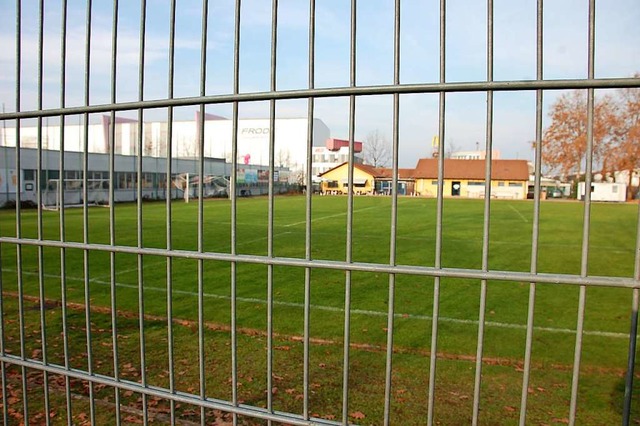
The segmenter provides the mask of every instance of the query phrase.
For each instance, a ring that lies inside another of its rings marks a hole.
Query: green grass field
[[[588,288],[578,418],[584,424],[620,423],[631,305],[631,289]],[[531,424],[564,423],[568,414],[579,288],[568,285],[538,284],[536,296],[533,364],[528,413]],[[512,423],[518,418],[526,326],[529,283],[490,281],[488,289],[481,421],[485,424]],[[443,424],[468,423],[471,413],[480,290],[479,280],[450,279],[441,280],[436,416]],[[393,414],[396,425],[425,423],[433,301],[433,278],[402,275],[396,277],[396,305]],[[353,272],[351,340],[355,345],[350,364],[350,411],[366,415],[363,423],[379,424],[382,420],[385,351],[389,278],[387,274]],[[317,339],[312,352],[312,412],[322,417],[340,419],[345,272],[313,268],[311,272],[311,337]],[[274,368],[280,390],[274,397],[275,409],[301,412],[302,345],[298,338],[303,334],[304,268],[277,266],[273,268],[274,309],[272,326],[277,334]],[[263,265],[237,264],[238,326],[243,329],[239,342],[240,398],[248,404],[265,406],[266,362],[267,267]],[[212,330],[207,331],[207,396],[230,398],[230,355],[228,327],[230,320],[231,266],[223,261],[204,261],[204,317]],[[633,277],[638,205],[594,204],[592,208],[589,261],[589,275]],[[543,202],[541,208],[538,272],[579,274],[581,265],[583,205],[575,202]],[[533,203],[528,201],[494,201],[491,205],[489,270],[530,271]],[[198,261],[189,259],[173,259],[173,316],[183,322],[176,325],[176,360],[181,369],[179,389],[197,393],[197,333],[191,321],[197,320]],[[150,383],[167,387],[167,260],[162,256],[143,256],[143,275],[146,349]],[[442,263],[443,267],[481,269],[482,260],[483,200],[447,200],[444,204]],[[401,197],[398,201],[397,265],[435,265],[436,200]],[[353,261],[389,264],[391,200],[385,197],[359,197],[354,200]],[[115,258],[121,370],[139,370],[138,313],[138,256],[118,253]],[[314,197],[312,216],[312,258],[345,261],[347,197]],[[278,257],[305,258],[305,197],[292,196],[275,198],[273,253]],[[67,298],[80,305],[70,311],[72,366],[86,369],[86,340],[84,336],[84,254],[81,250],[65,249]],[[267,199],[238,199],[237,224],[237,253],[253,255],[267,255]],[[16,297],[16,245],[2,244],[1,259],[5,312],[6,346],[13,354],[19,353]],[[230,253],[231,239],[229,200],[204,201],[204,251]],[[172,248],[197,251],[197,202],[172,204]],[[89,285],[92,307],[110,308],[110,254],[93,250],[88,254]],[[94,359],[102,360],[95,371],[113,375],[110,314],[97,310],[92,317]],[[143,204],[143,247],[166,248],[166,213],[164,203]],[[137,205],[116,205],[116,245],[137,246]],[[45,296],[53,302],[61,299],[60,249],[46,247],[43,251]],[[63,363],[60,307],[53,304],[47,311],[47,334],[50,339],[49,362]],[[38,296],[38,247],[22,246],[24,294]],[[109,209],[89,208],[89,243],[109,244]],[[83,210],[65,210],[66,241],[83,241]],[[59,212],[43,212],[43,239],[59,240]],[[22,211],[22,238],[37,238],[37,211]],[[0,235],[15,236],[15,211],[0,211]],[[38,304],[26,309],[26,328],[39,335]],[[114,408],[103,408],[100,413],[108,423]],[[30,352],[41,347],[36,339],[28,339]],[[78,401],[79,412],[86,408],[86,402]],[[185,408],[184,418],[195,415]],[[141,403],[132,397],[131,406]]]

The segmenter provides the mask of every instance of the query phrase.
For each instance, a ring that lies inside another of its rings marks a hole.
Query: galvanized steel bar
[[[530,274],[537,274],[538,262],[540,211],[540,203],[542,168],[542,144],[543,90],[536,90],[536,124],[534,190],[534,205],[532,231],[531,262]],[[526,418],[529,384],[530,380],[535,304],[536,282],[530,282],[527,315],[527,323],[522,386],[519,425],[524,426],[526,422]],[[536,76],[539,81],[543,79],[543,0],[537,0],[536,25]]]
[[[276,101],[272,99],[269,105],[269,132],[268,165],[269,169],[268,188],[267,245],[267,256],[270,258],[274,257],[273,238],[274,240],[274,182],[275,164],[274,160],[275,144],[275,127]],[[273,293],[273,284],[274,274],[273,265],[267,265],[267,358],[266,362],[267,378],[267,410],[273,413]],[[272,0],[271,23],[271,44],[270,67],[270,90],[273,92],[277,91],[277,54],[278,0]],[[271,426],[271,420],[267,423]]]
[[[8,425],[9,423],[9,408],[7,402],[8,401],[7,394],[7,383],[6,366],[4,361],[0,361],[0,384],[1,388],[2,416],[3,424]],[[0,356],[5,356],[5,323],[4,319],[5,315],[4,306],[4,298],[0,296]],[[0,295],[4,293],[4,285],[3,274],[0,272]],[[0,246],[0,268],[2,264],[2,251]]]
[[[7,383],[6,366],[4,360],[0,364],[0,382],[2,397],[1,395],[2,409],[2,414],[3,424],[7,425],[9,421],[9,408],[7,402]],[[5,356],[5,324],[4,297],[0,297],[0,356]],[[4,282],[2,270],[2,248],[0,245],[0,295],[4,295]]]
[[[172,195],[173,179],[172,181],[173,133],[174,110],[172,106],[168,107],[167,128],[165,199],[166,223],[166,250],[172,250]],[[172,394],[176,392],[175,379],[174,346],[173,323],[173,258],[167,255],[166,260],[167,334],[168,368],[169,390]],[[175,62],[175,38],[176,16],[176,0],[171,0],[169,46],[168,94],[169,99],[174,98]],[[173,426],[176,424],[176,404],[174,400],[170,398],[170,424]]]
[[[44,364],[48,364],[48,358],[45,299],[45,292],[44,249],[41,245],[37,249],[38,267],[38,289],[40,300],[40,319],[42,360]],[[37,97],[37,109],[41,110],[43,106],[43,92],[44,40],[44,0],[40,0],[38,7],[38,34]],[[37,178],[37,182],[42,182],[43,169],[42,171],[43,140],[42,117],[37,118],[37,164],[36,168]],[[36,195],[37,201],[37,233],[39,241],[44,238],[43,232],[42,191],[38,190]],[[51,409],[49,391],[49,372],[43,372],[44,412],[49,413]],[[45,416],[45,424],[50,425],[50,420],[49,416]]]
[[[427,424],[431,426],[433,423],[435,407],[435,388],[437,357],[438,319],[439,315],[440,287],[442,275],[441,270],[442,266],[442,232],[443,208],[444,162],[445,120],[446,108],[445,110],[446,93],[442,90],[439,95],[439,136],[438,153],[438,183],[436,209],[436,227],[435,250],[434,269],[440,272],[434,276],[434,285],[431,338],[428,393],[428,401]],[[440,13],[439,28],[440,32],[439,55],[440,60],[439,67],[439,77],[440,85],[444,86],[446,79],[446,0],[440,0]]]
[[[204,253],[204,166],[205,129],[206,115],[205,104],[200,104],[200,113],[198,149],[198,214],[197,245],[199,253]],[[199,376],[199,393],[202,400],[206,399],[205,343],[204,326],[204,263],[203,259],[198,259],[197,265],[198,275],[198,344]],[[203,0],[202,5],[201,41],[200,96],[205,96],[206,90],[206,76],[208,17],[209,8],[208,5],[208,0]],[[205,426],[206,420],[205,408],[201,405],[200,410],[200,421],[202,426]],[[188,181],[186,190],[189,190]]]
[[[2,409],[2,414],[3,424],[8,425],[9,414],[8,412],[9,408],[7,402],[7,383],[6,366],[4,362],[0,362],[0,382],[2,397],[1,395]],[[4,298],[0,296],[0,356],[5,356],[5,323]],[[4,282],[2,270],[2,248],[0,244],[0,295],[4,294]],[[4,103],[2,106],[4,112]]]
[[[138,312],[140,363],[140,376],[142,386],[147,387],[146,348],[144,318],[145,309],[144,298],[144,267],[143,254],[138,252],[137,262],[138,304]],[[136,167],[137,173],[136,192],[137,214],[136,218],[137,246],[139,249],[143,247],[143,236],[142,175],[143,170],[142,166],[143,148],[144,118],[144,108],[139,108],[137,116],[138,125],[137,152],[137,163]],[[139,57],[138,90],[138,99],[141,103],[144,98],[144,88],[145,76],[144,69],[145,61],[146,19],[147,7],[146,0],[141,0],[140,5]],[[147,424],[149,419],[147,395],[143,393],[142,398],[143,423]]]
[[[231,229],[230,233],[231,240],[230,255],[233,257],[237,256],[237,180],[238,134],[239,106],[236,100],[232,105],[232,168],[230,178],[230,189],[229,194],[231,201]],[[238,391],[238,365],[237,334],[237,261],[230,262],[231,268],[231,304],[230,308],[231,336],[231,363],[232,385],[232,406],[237,409],[239,406]],[[233,94],[239,94],[240,40],[241,8],[241,0],[236,0],[235,5],[234,30],[234,54],[233,77]],[[237,426],[238,422],[237,412],[233,412],[233,426]]]
[[[87,245],[83,252],[83,267],[85,310],[86,344],[87,352],[87,371],[89,375],[93,375],[92,327],[91,320],[90,280],[89,255],[91,248],[89,241],[88,195],[87,181],[89,148],[89,112],[83,114],[84,119],[83,126],[83,148],[82,173],[83,187],[82,191],[83,195],[83,210],[82,215],[83,243]],[[86,13],[85,65],[84,105],[90,106],[90,84],[91,42],[92,10],[92,0],[87,0]],[[93,383],[89,382],[90,421],[94,424],[96,420],[95,411],[95,401]]]
[[[204,407],[254,418],[279,422],[293,425],[308,426],[323,425],[336,426],[340,423],[318,418],[307,420],[293,414],[280,412],[271,413],[264,409],[246,405],[234,406],[227,401],[210,398],[203,400],[188,393],[178,392],[173,394],[168,392],[165,388],[150,386],[145,387],[136,382],[126,381],[115,381],[112,377],[98,374],[89,374],[85,371],[73,369],[67,372],[64,368],[51,363],[45,366],[40,362],[26,359],[16,356],[6,354],[0,357],[0,362],[8,363],[37,370],[46,370],[53,374],[60,375],[68,374],[71,378],[112,387],[117,387],[122,390],[135,392],[163,399],[172,399],[179,403]]]
[[[627,369],[625,377],[625,388],[622,414],[623,418],[622,425],[627,426],[630,424],[631,417],[632,401],[634,377],[636,355],[638,328],[638,315],[640,292],[638,289],[634,289],[632,299],[631,324],[630,328],[629,341],[628,358]]]
[[[591,199],[592,169],[593,165],[594,113],[594,89],[587,89],[587,117],[585,185],[583,229],[582,240],[581,267],[580,275],[584,277],[588,275],[589,241],[590,227]],[[572,375],[571,398],[570,403],[569,424],[574,426],[576,419],[579,379],[582,350],[582,344],[586,303],[586,286],[581,286],[579,292],[576,338],[574,356],[574,362]],[[595,44],[595,0],[589,0],[588,41],[588,78],[594,78]]]
[[[312,203],[313,185],[312,174],[313,154],[314,110],[315,102],[314,98],[309,98],[307,117],[308,122],[307,129],[307,146],[306,179],[305,222],[305,260],[311,261],[312,257],[312,241],[311,237],[312,229]],[[303,418],[309,420],[309,408],[310,354],[310,315],[311,293],[311,268],[305,266],[304,297],[303,368]],[[309,19],[309,36],[308,83],[309,89],[313,89],[315,85],[315,17],[316,7],[315,0],[310,0]]]
[[[346,231],[346,263],[352,263],[353,241],[353,195],[354,155],[356,100],[355,96],[351,95],[349,99],[349,137],[348,184],[347,206]],[[345,301],[343,356],[342,410],[342,424],[348,424],[349,386],[350,331],[351,286],[352,276],[351,271],[347,270],[345,273]],[[351,0],[350,56],[350,87],[356,87],[356,66],[357,0]]]
[[[507,271],[492,271],[484,272],[480,270],[470,269],[400,265],[393,266],[386,264],[381,264],[324,260],[314,260],[308,261],[302,258],[273,257],[269,258],[265,256],[232,254],[213,252],[198,253],[194,251],[182,250],[170,250],[146,247],[141,249],[129,246],[113,246],[102,244],[87,244],[75,242],[64,242],[49,240],[40,241],[36,239],[8,237],[0,237],[0,243],[15,244],[34,246],[41,244],[48,247],[63,247],[80,250],[87,249],[97,251],[170,257],[196,260],[200,259],[265,265],[270,264],[282,266],[303,267],[349,271],[373,272],[387,274],[392,273],[404,275],[409,275],[480,280],[484,279],[489,280],[546,283],[558,285],[562,284],[622,288],[640,288],[640,283],[632,278],[601,276],[594,275],[583,277],[576,275],[549,273],[532,274],[527,272]]]
[[[0,120],[21,119],[63,115],[75,115],[87,112],[92,113],[133,110],[141,108],[146,109],[185,106],[192,106],[202,104],[226,104],[232,102],[268,101],[272,99],[278,100],[353,96],[433,93],[444,93],[500,91],[553,90],[586,89],[590,88],[599,89],[631,88],[640,86],[640,78],[630,77],[628,78],[568,79],[556,80],[519,80],[484,82],[480,81],[462,82],[448,82],[392,85],[358,86],[305,89],[285,90],[274,92],[251,92],[166,99],[124,102],[109,104],[46,109],[42,111],[33,110],[18,112],[8,112],[0,115]]]
[[[109,139],[108,144],[109,166],[109,223],[110,245],[116,245],[115,234],[115,158],[116,136],[116,115],[115,111],[111,111],[110,116]],[[119,365],[118,334],[117,317],[116,264],[115,253],[111,252],[109,264],[110,270],[110,294],[113,360],[113,375],[115,380],[120,380]],[[113,104],[117,103],[117,91],[116,80],[117,70],[118,12],[119,4],[118,0],[114,0],[113,8],[112,25],[111,98]],[[115,416],[116,426],[120,426],[121,422],[121,408],[120,393],[118,388],[114,388],[115,412]]]
[[[491,187],[493,120],[493,91],[487,91],[486,127],[484,201],[482,255],[482,271],[488,271],[489,265],[489,247],[491,208]],[[482,373],[482,365],[484,346],[487,290],[487,280],[481,280],[480,287],[479,314],[475,369],[473,406],[472,413],[472,425],[477,425],[479,421],[480,400]],[[487,81],[493,81],[493,0],[487,0]]]
[[[66,270],[66,248],[60,247],[60,273],[61,295],[61,314],[64,363],[65,369],[70,370],[70,359],[68,334],[69,330],[67,320],[67,293]],[[61,74],[60,79],[61,83],[60,100],[60,106],[64,109],[66,102],[66,47],[67,25],[67,17],[68,9],[67,0],[62,0],[61,23]],[[64,203],[64,180],[65,160],[64,156],[65,148],[65,116],[60,116],[59,174],[58,189],[58,198],[61,205]],[[64,375],[65,383],[65,393],[67,417],[67,425],[71,426],[73,422],[71,398],[71,383],[68,375]],[[65,217],[65,208],[59,208],[59,238],[63,244],[66,240]]]
[[[625,388],[623,408],[623,420],[622,424],[626,426],[630,424],[634,378],[638,330],[638,313],[640,302],[640,289],[633,289],[630,331],[629,339],[628,360],[625,381]],[[634,273],[634,279],[640,282],[640,204],[638,207],[638,215],[636,231],[636,243]]]
[[[18,307],[20,342],[20,358],[26,360],[25,337],[24,296],[24,284],[22,270],[22,246],[20,242],[22,235],[21,196],[21,191],[16,191],[16,238],[17,242],[16,247],[17,283],[18,289]],[[22,50],[21,38],[22,36],[21,23],[22,19],[21,4],[21,0],[16,0],[16,108],[16,112],[20,112],[21,102],[21,72]],[[29,417],[27,391],[27,374],[25,366],[22,366],[21,373],[23,404],[23,419],[26,425],[29,423]],[[21,131],[21,124],[19,118],[16,121],[16,135],[15,156],[16,170],[21,170],[21,143],[20,139]],[[20,173],[16,173],[16,187],[21,188],[22,182]]]
[[[400,95],[396,93],[393,97],[392,146],[392,202],[390,229],[390,252],[389,265],[395,265],[397,256],[396,249],[397,237],[398,207],[399,149]],[[391,403],[393,342],[395,311],[395,290],[396,278],[395,274],[389,274],[387,329],[384,404],[383,421],[385,426],[390,425]],[[398,85],[400,81],[400,39],[401,7],[400,0],[396,0],[394,6],[394,84]]]

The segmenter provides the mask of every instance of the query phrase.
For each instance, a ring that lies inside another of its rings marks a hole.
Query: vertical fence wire
[[[536,93],[536,123],[534,187],[534,202],[530,270],[532,274],[537,274],[538,264],[538,250],[540,215],[540,194],[542,158],[542,126],[543,104],[543,91],[538,89]],[[521,396],[521,403],[519,417],[519,425],[524,426],[526,422],[526,417],[528,397],[528,391],[530,379],[535,306],[536,282],[530,282],[529,289],[526,335]],[[536,79],[540,82],[543,78],[543,0],[537,0],[536,25]]]
[[[40,244],[37,251],[38,265],[38,288],[40,303],[41,353],[43,365],[48,365],[47,331],[46,324],[45,290],[44,247]],[[38,59],[37,72],[38,76],[37,101],[37,106],[38,110],[42,110],[43,106],[43,83],[44,53],[44,27],[45,21],[44,0],[40,0],[38,8]],[[37,181],[42,183],[43,129],[42,116],[37,118]],[[43,229],[43,208],[42,190],[37,191],[37,236],[39,241],[44,240]],[[50,404],[49,385],[49,372],[43,371],[43,380],[44,408],[45,413],[49,413],[51,409]],[[45,423],[47,426],[51,423],[48,414],[45,418]]]
[[[4,319],[5,315],[4,304],[4,297],[1,296],[4,294],[4,275],[2,272],[2,245],[0,245],[0,356],[4,357],[6,355],[5,340],[5,323]],[[4,361],[0,361],[0,378],[2,410],[2,416],[3,424],[7,425],[8,423],[9,415],[7,401],[7,384],[6,365]],[[6,145],[6,141],[3,136],[3,140]],[[3,114],[4,112],[4,104],[3,106]]]
[[[115,111],[111,111],[110,115],[109,138],[108,142],[109,152],[109,221],[110,245],[115,246],[115,162],[116,130],[116,116]],[[111,252],[109,264],[110,270],[110,294],[111,316],[113,367],[113,376],[115,380],[120,380],[119,365],[118,333],[117,318],[117,302],[115,257],[115,253]],[[117,100],[117,87],[116,83],[117,72],[118,10],[119,4],[118,0],[114,0],[113,8],[112,27],[111,96],[111,101],[114,105]],[[115,418],[116,426],[120,426],[121,421],[120,393],[118,387],[114,388],[115,412]]]
[[[390,244],[389,265],[396,266],[396,252],[398,211],[398,190],[399,168],[398,164],[399,148],[400,95],[395,92],[393,96],[392,141],[392,188],[390,234]],[[396,274],[389,274],[388,301],[387,326],[387,340],[386,355],[383,422],[385,426],[390,425],[391,404],[393,341],[395,310]],[[394,4],[394,74],[393,79],[394,85],[400,85],[400,37],[401,9],[400,0],[396,0]]]
[[[146,359],[145,322],[144,281],[144,259],[142,254],[137,254],[137,261],[138,313],[139,339],[140,373],[141,383],[144,388],[148,386]],[[144,114],[144,108],[138,109],[137,160],[136,169],[137,173],[136,192],[137,213],[136,218],[137,244],[138,248],[143,248],[143,218],[142,195],[143,162]],[[140,5],[139,57],[138,94],[138,100],[142,102],[144,98],[145,70],[146,28],[147,3],[146,0],[141,0]],[[142,393],[142,405],[143,423],[147,424],[149,420],[148,405],[148,398],[146,393]]]
[[[632,306],[630,318],[630,331],[629,338],[628,361],[625,382],[625,387],[623,407],[623,418],[622,425],[627,426],[630,424],[631,418],[632,399],[634,382],[634,376],[636,357],[638,326],[638,313],[640,302],[640,289],[634,288],[632,292]],[[634,279],[640,282],[640,203],[638,209],[638,215],[636,229],[636,243],[634,273]]]
[[[24,284],[22,266],[22,245],[18,244],[16,247],[16,262],[18,294],[18,309],[20,341],[20,359],[26,360],[25,335],[24,300]],[[18,113],[21,109],[21,75],[22,45],[21,41],[22,33],[22,4],[21,0],[16,0],[16,109]],[[27,391],[27,370],[25,366],[21,366],[21,373],[23,404],[23,417],[25,424],[29,424],[29,417]],[[21,170],[21,123],[20,119],[16,119],[16,137],[15,154],[16,170]],[[16,236],[18,239],[22,238],[21,191],[16,191],[16,205],[15,209],[16,213]],[[16,187],[21,189],[22,181],[19,171],[16,175]]]
[[[491,208],[491,185],[493,134],[493,91],[488,90],[486,94],[486,134],[485,157],[485,188],[484,199],[482,255],[482,271],[488,271],[489,265],[489,247]],[[474,388],[472,422],[474,426],[478,424],[479,418],[482,371],[482,366],[484,346],[487,290],[487,280],[481,280],[479,308],[478,331],[476,354]],[[488,0],[487,5],[487,81],[493,81],[493,0]]]
[[[268,202],[267,247],[267,255],[270,259],[274,257],[274,185],[274,180],[275,166],[274,162],[275,142],[275,126],[276,104],[275,99],[271,99],[269,105],[269,147],[268,149],[269,155]],[[273,291],[274,269],[271,263],[267,267],[267,358],[266,362],[267,378],[267,410],[273,414]],[[272,92],[276,92],[277,76],[277,38],[278,16],[278,0],[272,0],[271,22],[270,88]],[[268,424],[273,424],[269,419]]]
[[[197,244],[199,253],[204,253],[204,158],[206,113],[205,104],[200,104],[199,139],[197,142],[199,147],[198,152],[198,213]],[[198,344],[199,376],[199,385],[200,399],[206,400],[205,342],[204,329],[204,261],[199,258],[197,262],[198,274]],[[201,44],[200,94],[204,98],[206,91],[206,81],[207,71],[206,67],[207,59],[207,41],[209,5],[208,0],[203,0],[202,5],[202,20],[201,29],[202,33]],[[200,421],[202,426],[206,424],[206,415],[204,406],[200,406]],[[187,190],[189,190],[188,181],[187,183]]]
[[[7,394],[8,389],[7,384],[6,365],[4,361],[0,361],[0,378],[2,410],[2,416],[3,424],[8,425],[9,421],[9,408],[7,404],[8,401]],[[5,344],[5,323],[4,319],[5,315],[4,306],[4,298],[0,296],[0,355],[4,357],[6,355]],[[0,295],[4,294],[4,280],[2,272],[0,270]],[[0,245],[0,267],[2,264],[2,249]]]
[[[166,217],[166,250],[172,250],[172,192],[173,180],[172,182],[173,134],[174,108],[170,105],[167,112],[167,136],[166,161],[165,203]],[[173,261],[171,256],[166,256],[166,280],[167,342],[169,391],[173,394],[176,392],[175,381],[174,347],[173,322]],[[169,46],[168,94],[169,99],[174,98],[175,53],[176,2],[178,0],[171,0]],[[172,426],[176,424],[176,405],[175,400],[170,399],[170,423]]]
[[[314,192],[312,176],[313,153],[314,113],[315,102],[312,96],[308,101],[308,107],[307,118],[308,122],[307,133],[306,189],[305,212],[305,259],[309,262],[312,258],[311,241],[312,225],[312,196]],[[311,293],[311,268],[305,267],[304,291],[303,360],[303,416],[305,420],[309,419],[310,342],[310,315]],[[315,85],[315,15],[316,9],[314,0],[310,0],[309,16],[308,73],[308,89],[313,89]]]
[[[91,318],[90,281],[89,249],[83,249],[83,267],[85,310],[86,344],[87,352],[87,371],[90,375],[94,375],[93,366],[92,329]],[[85,111],[83,124],[82,173],[82,178],[83,210],[82,214],[83,230],[83,244],[89,244],[89,227],[88,194],[87,182],[89,151],[89,114]],[[85,107],[90,105],[91,44],[92,10],[92,0],[87,0],[86,13],[85,65],[85,78],[84,95]],[[90,420],[94,425],[96,420],[95,406],[94,385],[90,380],[88,383],[89,390],[90,416]]]
[[[232,168],[230,178],[231,187],[229,195],[231,200],[231,245],[230,250],[232,255],[237,255],[237,173],[238,165],[237,161],[238,155],[238,114],[239,105],[238,101],[234,101],[232,107]],[[231,367],[232,403],[234,407],[238,407],[239,403],[238,394],[238,354],[237,345],[238,341],[237,336],[237,262],[233,261],[231,264],[231,304],[230,308],[231,336]],[[236,0],[235,4],[234,27],[233,92],[236,96],[239,92],[240,43],[241,5],[241,0]],[[234,411],[232,420],[234,426],[238,425],[238,415]]]
[[[587,91],[587,135],[585,182],[584,211],[582,241],[581,266],[580,276],[587,277],[588,273],[590,223],[591,205],[591,190],[593,161],[594,117],[594,89],[590,87]],[[581,285],[579,291],[578,312],[574,358],[572,377],[569,422],[570,425],[574,425],[576,420],[579,378],[582,352],[582,346],[586,301],[586,285]],[[589,5],[588,38],[588,78],[593,80],[594,76],[595,46],[595,0],[590,0]]]
[[[62,337],[64,364],[65,370],[69,371],[70,367],[70,361],[67,315],[67,289],[66,266],[66,249],[61,246],[60,251],[61,318],[62,326]],[[61,33],[60,44],[61,48],[60,89],[60,107],[65,109],[66,103],[66,50],[67,22],[67,13],[68,9],[67,0],[63,0],[61,7]],[[59,201],[58,203],[61,207],[64,202],[65,138],[66,116],[60,115],[60,124],[59,169],[58,191],[57,196]],[[67,425],[70,426],[72,422],[71,389],[71,381],[69,376],[65,374],[65,394],[67,417]],[[65,212],[65,208],[59,208],[59,237],[61,242],[66,242]]]
[[[354,165],[354,154],[356,99],[354,95],[349,96],[349,149],[348,172],[348,184],[346,234],[346,263],[352,263],[353,241],[353,209],[354,199],[353,195]],[[349,389],[349,368],[350,348],[351,296],[352,272],[347,270],[345,276],[344,327],[343,358],[342,408],[342,423],[346,425],[348,421]],[[350,87],[356,87],[356,46],[357,0],[351,0],[350,57]]]
[[[446,93],[443,91],[439,93],[439,111],[438,116],[439,124],[438,139],[438,183],[436,207],[436,230],[434,267],[439,270],[442,266],[442,232],[443,208],[444,162],[445,120],[445,110]],[[427,425],[433,425],[435,406],[437,351],[438,327],[441,276],[434,276],[433,303],[430,354],[428,395]],[[443,84],[446,80],[446,0],[440,0],[440,14],[439,27],[440,31],[439,50],[439,82]]]

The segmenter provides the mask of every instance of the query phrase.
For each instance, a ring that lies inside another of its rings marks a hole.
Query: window
[[[35,170],[30,169],[26,169],[24,170],[23,171],[24,175],[24,180],[26,181],[30,181],[35,180]]]
[[[522,182],[509,182],[509,187],[521,187],[523,186]]]
[[[484,186],[485,184],[485,182],[483,181],[469,181],[468,184],[470,186]]]
[[[499,183],[498,181],[498,185],[499,187],[503,187],[505,186],[505,182],[504,181],[500,181]]]
[[[436,180],[432,180],[431,183],[432,185],[436,185],[436,186],[438,185],[438,181]]]
[[[338,181],[334,180],[332,181],[328,181],[327,183],[327,187],[330,188],[339,188]]]
[[[612,193],[618,193],[618,186],[614,185],[612,187]]]

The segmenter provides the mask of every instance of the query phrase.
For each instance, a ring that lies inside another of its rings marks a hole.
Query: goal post
[[[58,210],[61,208],[68,208],[81,207],[85,204],[83,187],[85,182],[84,179],[62,179],[63,187],[61,200],[60,179],[48,179],[47,184],[42,193],[42,208],[46,210]],[[109,205],[109,179],[87,179],[87,199],[86,201],[88,205]]]
[[[226,198],[229,197],[230,182],[226,177],[217,175],[207,175],[203,177],[203,193],[205,197],[222,197]],[[200,176],[187,173],[181,173],[173,177],[172,182],[174,187],[183,191],[183,197],[185,202],[188,203],[193,193],[197,193],[197,189],[200,184]]]

